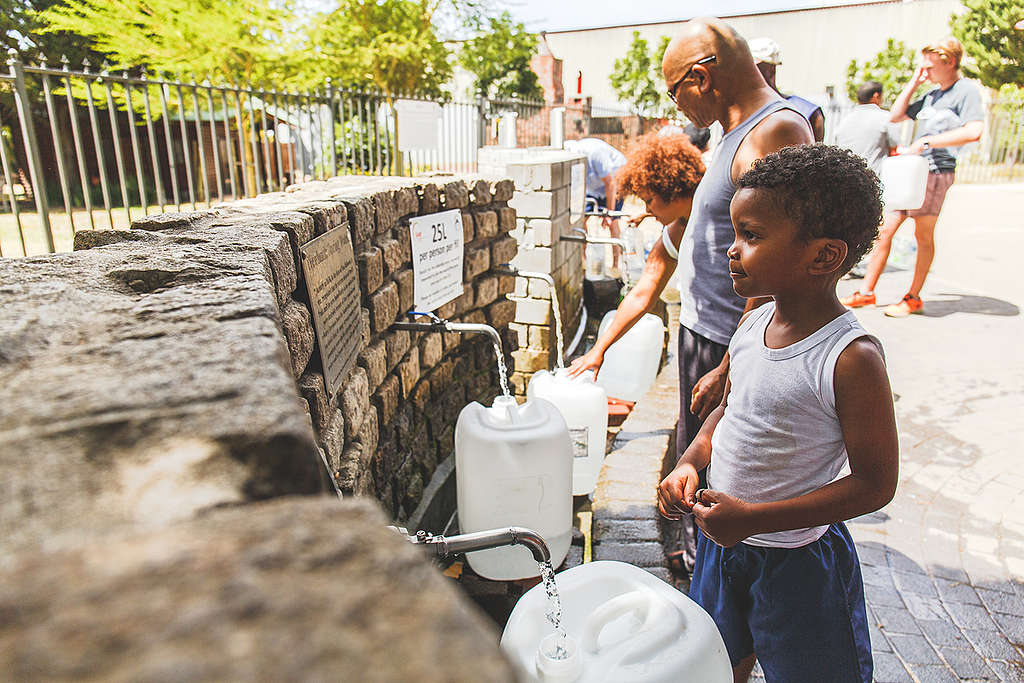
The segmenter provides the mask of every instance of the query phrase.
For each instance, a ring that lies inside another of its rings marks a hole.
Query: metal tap
[[[583,228],[575,227],[570,230],[570,233],[561,236],[562,240],[586,243],[587,244],[609,244],[614,246],[618,246],[625,252],[628,248],[624,240],[620,238],[597,236],[590,236]],[[578,235],[571,233],[579,233]]]
[[[512,527],[462,534],[449,537],[434,535],[422,530],[413,535],[408,534],[406,529],[399,527],[388,527],[403,535],[413,544],[426,546],[440,559],[451,555],[514,545],[522,545],[528,548],[537,562],[550,562],[550,552],[543,538],[537,532],[521,527]]]
[[[463,333],[478,333],[488,335],[495,346],[500,349],[502,345],[500,336],[494,328],[486,324],[453,322],[440,318],[432,312],[423,312],[411,311],[406,315],[426,317],[430,320],[425,322],[417,321],[399,321],[392,324],[390,328],[403,330]]]

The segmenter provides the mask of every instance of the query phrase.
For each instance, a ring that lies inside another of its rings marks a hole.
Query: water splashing
[[[493,344],[494,351],[497,359],[497,366],[499,374],[499,379],[502,395],[507,397],[511,396],[509,388],[507,375],[508,375],[507,369],[501,347],[497,344]]]
[[[552,313],[554,320],[556,339],[556,361],[558,369],[565,369],[563,356],[564,344],[559,302],[558,300],[556,287],[554,286],[553,282],[549,282]]]
[[[547,608],[545,614],[548,621],[552,626],[557,636],[557,642],[555,650],[552,654],[552,659],[564,659],[569,655],[566,646],[567,633],[561,623],[562,611],[559,594],[556,586],[554,571],[550,561],[540,562],[542,580],[547,597]]]

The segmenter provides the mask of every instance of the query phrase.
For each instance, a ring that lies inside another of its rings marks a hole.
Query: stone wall
[[[492,324],[504,333],[506,354],[514,350],[517,339],[508,329],[517,305],[503,296],[514,289],[513,277],[498,274],[492,265],[513,260],[518,243],[506,234],[515,227],[511,182],[448,178],[428,179],[339,178],[191,214],[162,214],[137,220],[130,231],[78,232],[75,253],[0,261],[0,502],[1,548],[54,543],[122,525],[163,524],[215,506],[291,494],[310,494],[330,489],[324,459],[344,492],[378,499],[389,516],[401,522],[417,504],[439,461],[452,452],[454,420],[465,402],[490,400],[499,392],[493,352],[486,339],[388,330],[413,304],[409,217],[454,208],[464,211],[465,293],[437,311],[443,318]],[[298,256],[299,246],[332,228],[347,224],[355,247],[361,291],[361,349],[357,365],[335,396],[327,396]]]
[[[585,157],[560,150],[482,148],[479,153],[480,171],[511,178],[517,190],[509,203],[518,215],[516,228],[510,233],[519,243],[519,252],[511,264],[516,269],[550,274],[555,283],[563,330],[564,343],[568,346],[581,320],[583,300],[583,243],[561,239],[574,228],[583,228],[584,216],[570,211],[571,177],[573,165],[585,165]],[[515,394],[525,395],[526,385],[534,372],[555,367],[557,356],[549,284],[542,280],[517,277],[512,298],[516,305],[515,318],[510,328],[517,334],[518,350],[513,353],[516,364],[512,379]]]

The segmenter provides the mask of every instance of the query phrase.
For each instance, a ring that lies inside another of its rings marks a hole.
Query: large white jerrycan
[[[921,208],[925,197],[929,170],[928,161],[923,157],[913,153],[884,158],[881,168],[880,179],[883,190],[883,203],[887,211],[902,210],[913,210]]]
[[[546,618],[547,596],[543,584],[534,587],[517,602],[503,633],[500,646],[527,681],[597,683],[601,682],[660,683],[730,683],[733,679],[731,664],[722,637],[710,616],[698,605],[678,590],[644,570],[622,562],[598,561],[577,566],[556,575],[556,584],[561,601],[562,621],[569,642],[564,649],[569,653],[569,662],[550,658],[550,649],[540,650],[542,640],[549,639],[553,631]]]
[[[498,396],[490,408],[474,402],[464,407],[459,416],[455,433],[457,502],[460,532],[465,533],[515,526],[530,528],[543,537],[550,551],[552,567],[558,567],[567,556],[572,530],[572,448],[565,420],[554,405],[542,399],[529,400],[520,406],[513,397]],[[494,580],[514,580],[540,576],[540,567],[526,547],[512,546],[467,553],[468,564],[479,576]]]
[[[568,369],[559,369],[553,373],[544,370],[534,373],[527,387],[527,399],[532,400],[539,398],[549,401],[557,407],[566,421],[573,448],[572,475],[572,495],[587,495],[594,492],[605,453],[608,418],[607,407],[607,396],[604,388],[594,382],[593,374],[590,370],[574,378],[568,376]]]
[[[609,397],[635,402],[641,398],[655,381],[660,363],[664,333],[663,321],[657,316],[649,313],[643,315],[624,335],[606,350],[603,363],[598,373],[597,382],[604,387]],[[598,331],[598,337],[610,326],[616,311],[608,312],[603,318]]]

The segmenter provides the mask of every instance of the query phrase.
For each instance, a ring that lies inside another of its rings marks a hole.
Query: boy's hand
[[[690,512],[695,502],[695,495],[699,481],[697,472],[692,464],[684,462],[677,466],[660,484],[658,488],[658,509],[660,514],[667,519],[674,520],[679,520],[683,514]]]
[[[690,408],[691,414],[698,416],[701,420],[705,420],[712,410],[721,404],[728,375],[728,371],[717,367],[711,370],[700,378],[692,389]]]
[[[693,513],[697,524],[707,537],[720,546],[730,547],[757,532],[752,524],[750,505],[744,501],[724,493],[704,488],[692,508]]]

